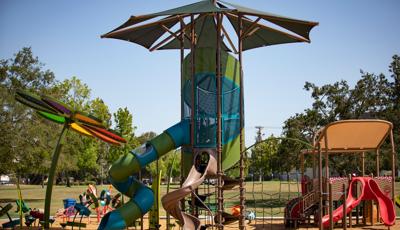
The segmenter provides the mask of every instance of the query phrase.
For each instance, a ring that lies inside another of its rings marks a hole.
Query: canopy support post
[[[195,45],[196,40],[195,33],[195,25],[194,14],[191,14],[190,17],[191,18],[190,27],[191,31],[190,35],[191,39],[190,38],[191,46],[191,84],[192,82],[191,89],[191,120],[190,133],[191,142],[192,161],[192,165],[194,162],[194,158],[193,160],[194,155],[195,133],[195,127],[196,123],[195,118],[195,110],[196,112],[195,103],[195,80],[196,82],[195,75],[195,61],[196,63],[195,56]],[[191,195],[191,203],[192,215],[196,216],[195,209],[195,202],[196,198],[192,193]],[[184,204],[184,199],[182,201]]]
[[[361,172],[362,176],[365,176],[365,152],[362,152],[361,159],[362,157],[361,161],[362,167],[362,174]]]
[[[379,168],[380,170],[380,161],[379,163],[380,159],[380,152],[378,148],[376,151],[376,177],[379,177],[380,175]]]
[[[218,210],[217,211],[218,229],[224,229],[224,225],[222,223],[222,215],[224,210],[223,203],[223,192],[222,187],[223,183],[222,159],[222,123],[221,104],[222,106],[221,100],[222,94],[221,89],[222,91],[221,80],[222,76],[221,75],[221,34],[222,22],[220,13],[216,13],[217,21],[217,35],[216,42],[217,40],[216,58],[216,67],[217,103],[217,174],[218,178],[217,189]]]
[[[323,216],[323,194],[322,169],[322,158],[321,145],[322,144],[318,143],[318,159],[319,165],[318,170],[319,188],[319,214],[319,229],[322,230],[323,230],[322,220]]]
[[[183,86],[184,70],[184,29],[185,25],[182,18],[180,18],[180,25],[181,29],[180,38],[180,62],[181,66],[180,70],[181,78],[181,91],[180,89],[181,95],[181,120],[185,119],[184,118],[184,110],[183,95],[182,90]],[[184,175],[184,148],[181,148],[181,157],[180,178],[180,186],[181,188],[184,180],[185,180]],[[169,230],[170,226],[169,225],[170,214],[167,214],[167,221],[168,219],[167,226],[167,230]],[[182,201],[181,202],[181,207],[183,211],[185,208],[185,204],[184,200]]]
[[[240,205],[239,228],[241,230],[245,230],[245,191],[244,172],[245,166],[244,161],[245,147],[243,131],[244,127],[244,92],[243,75],[242,60],[243,62],[242,53],[243,48],[242,34],[243,27],[242,20],[242,16],[243,15],[239,14],[238,26],[239,30],[238,35],[238,50],[240,74],[240,185],[239,183],[240,189]]]
[[[390,133],[390,138],[392,149],[391,148],[392,152],[391,160],[392,166],[392,192],[392,199],[394,202],[395,196],[395,188],[396,164],[396,158],[395,147],[393,135],[393,128]]]

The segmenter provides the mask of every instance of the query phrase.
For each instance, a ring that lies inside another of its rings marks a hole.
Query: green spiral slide
[[[158,136],[153,139],[142,146],[119,158],[111,167],[109,171],[110,180],[114,187],[122,193],[131,198],[129,202],[128,202],[118,209],[106,214],[102,219],[98,229],[123,229],[133,224],[135,220],[147,213],[153,204],[154,200],[153,190],[134,178],[134,175],[139,172],[141,168],[154,161],[170,151],[190,142],[189,136],[190,132],[189,121],[184,120],[171,127]]]

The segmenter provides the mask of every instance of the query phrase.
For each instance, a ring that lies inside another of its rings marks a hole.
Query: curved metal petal
[[[66,122],[66,118],[64,116],[58,115],[55,114],[42,111],[37,111],[38,114],[43,117],[47,119],[60,124],[64,124]]]
[[[65,104],[51,97],[47,96],[42,96],[42,100],[50,106],[56,110],[62,113],[67,115],[71,115],[72,113],[72,109],[71,109]]]
[[[122,143],[126,143],[126,140],[118,135],[109,130],[106,130],[106,129],[93,126],[89,126],[85,125],[83,126],[88,129],[94,130],[102,134],[103,134],[108,137]]]
[[[85,113],[78,111],[77,112],[76,111],[72,117],[72,119],[79,121],[80,123],[87,124],[95,126],[101,127],[105,128],[104,127],[102,123],[102,120],[93,116],[85,114]]]
[[[83,127],[77,123],[75,122],[70,124],[70,128],[78,133],[86,136],[93,137],[93,135]]]
[[[25,105],[40,111],[40,110],[55,113],[57,113],[57,110],[56,110],[41,100],[40,96],[30,93],[21,90],[17,90],[16,92],[15,99],[21,103]]]
[[[85,129],[87,131],[92,135],[105,142],[115,145],[119,146],[122,143],[106,135],[101,132],[97,131],[94,127],[82,125]]]

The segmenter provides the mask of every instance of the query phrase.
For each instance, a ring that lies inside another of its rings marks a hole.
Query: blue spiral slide
[[[190,142],[190,129],[189,121],[184,120],[173,126],[142,146],[119,158],[111,167],[109,171],[109,175],[111,182],[116,189],[125,195],[131,198],[129,202],[126,203],[121,207],[105,215],[102,219],[98,229],[105,229],[109,230],[118,229],[123,229],[129,226],[133,225],[134,221],[148,212],[154,202],[154,198],[153,191],[148,187],[136,179],[135,179],[134,175],[139,172],[141,168],[154,161],[170,151]]]

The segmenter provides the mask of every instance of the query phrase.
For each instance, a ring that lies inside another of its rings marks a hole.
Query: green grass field
[[[298,188],[297,184],[282,184],[278,181],[269,181],[267,182],[253,184],[252,182],[246,182],[246,201],[247,209],[256,211],[258,217],[267,217],[272,215],[277,216],[283,216],[284,208],[287,200],[298,196]],[[53,191],[53,197],[51,207],[51,215],[55,214],[57,210],[63,208],[63,199],[70,198],[78,199],[79,194],[83,193],[87,188],[87,186],[74,186],[69,188],[64,186],[56,186]],[[21,188],[23,198],[30,208],[36,208],[43,209],[44,205],[45,189],[38,185],[22,185]],[[12,203],[14,207],[10,214],[15,217],[18,215],[15,212],[15,201],[18,197],[16,187],[11,185],[2,185],[0,188],[0,205],[4,205],[7,203]],[[232,189],[234,190],[224,191],[224,202],[226,211],[230,213],[230,207],[239,203],[239,189]],[[215,192],[215,187],[213,186],[202,185],[199,189],[199,194],[206,194]],[[396,183],[396,194],[400,194],[400,183]],[[107,184],[103,186],[98,186],[98,192],[109,187]],[[161,196],[166,193],[166,187],[164,184],[161,188]],[[215,200],[215,196],[212,195],[208,198],[211,202]],[[165,216],[165,211],[162,208],[161,215]],[[400,215],[400,209],[396,208],[397,214]],[[178,187],[178,185],[172,186],[172,190]],[[113,188],[112,194],[118,192]],[[210,206],[212,210],[214,208]]]

